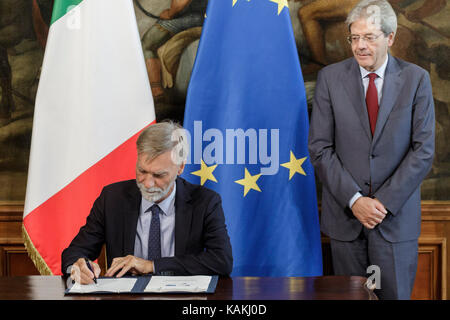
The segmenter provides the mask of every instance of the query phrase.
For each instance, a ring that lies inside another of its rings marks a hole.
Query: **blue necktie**
[[[158,205],[154,204],[150,209],[152,213],[152,216],[149,236],[148,247],[148,260],[152,260],[152,261],[156,259],[161,258],[161,249],[160,226],[160,219],[159,215],[161,211]]]

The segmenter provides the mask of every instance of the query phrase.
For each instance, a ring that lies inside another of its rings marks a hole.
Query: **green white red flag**
[[[23,224],[23,235],[26,248],[41,274],[61,274],[61,254],[85,222],[94,201],[100,193],[103,186],[117,181],[134,178],[136,155],[135,141],[142,130],[155,121],[154,106],[142,51],[132,0],[55,0],[53,12],[36,100]]]

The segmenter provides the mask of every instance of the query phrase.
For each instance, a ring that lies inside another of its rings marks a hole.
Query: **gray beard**
[[[148,189],[141,183],[137,183],[138,188],[139,188],[143,198],[150,202],[157,202],[166,196],[171,189],[175,181],[174,179],[165,190],[162,189],[157,187],[153,187]]]

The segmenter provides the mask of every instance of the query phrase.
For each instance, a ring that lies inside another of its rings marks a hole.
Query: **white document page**
[[[131,292],[131,291],[137,280],[136,278],[102,278],[97,280],[97,284],[82,285],[78,283],[76,283],[70,288],[69,293],[84,293],[101,292],[99,291],[106,292],[118,293],[123,292]]]
[[[211,281],[212,276],[153,276],[143,292],[202,292],[206,292],[208,288]]]

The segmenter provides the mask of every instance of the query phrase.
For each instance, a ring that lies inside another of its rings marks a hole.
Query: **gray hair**
[[[137,140],[136,145],[138,154],[146,154],[151,160],[168,151],[172,151],[172,159],[175,164],[179,165],[187,159],[188,149],[188,143],[185,129],[180,125],[172,121],[165,121],[151,125],[142,131]]]
[[[385,0],[362,0],[354,7],[348,15],[346,22],[350,31],[351,24],[359,19],[364,18],[373,23],[378,25],[379,28],[386,36],[393,32],[395,36],[397,28],[397,19],[396,14],[389,2]]]

